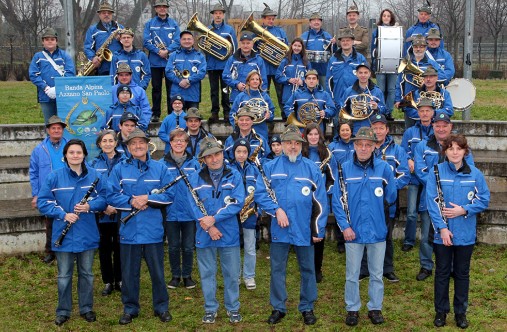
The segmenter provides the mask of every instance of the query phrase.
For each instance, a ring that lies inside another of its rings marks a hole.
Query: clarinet
[[[338,168],[339,182],[340,188],[342,192],[342,198],[341,196],[340,200],[342,203],[344,211],[346,215],[347,222],[350,226],[351,223],[350,212],[348,204],[348,194],[344,178],[343,173],[342,167],[340,163],[338,163]]]
[[[182,177],[183,176],[178,176],[172,181],[166,185],[159,189],[156,188],[151,191],[151,194],[159,194],[163,193],[178,182]],[[133,217],[142,211],[139,209],[133,208],[131,212],[126,216],[120,219],[120,221],[124,224],[125,224]]]
[[[195,190],[190,183],[187,176],[182,170],[181,168],[177,167],[179,172],[190,192],[195,203],[201,212],[204,216],[208,216],[208,214],[203,203],[200,199],[198,195],[195,191]]]
[[[58,238],[54,243],[55,247],[59,247],[61,246],[64,239],[71,227],[72,227],[73,223],[68,222],[66,226]],[[80,201],[79,203],[80,205],[84,205],[88,200],[90,196],[93,192],[96,186],[99,181],[99,178],[96,178],[84,196]]]
[[[275,192],[274,191],[271,187],[271,185],[265,173],[258,157],[258,154],[256,154],[253,161],[255,165],[258,169],[260,173],[267,192],[269,197],[270,197],[275,204],[278,204]],[[263,141],[260,136],[256,133],[254,129],[252,129],[252,132],[256,139],[259,140],[259,147],[261,147],[263,143]]]
[[[436,180],[437,190],[437,197],[435,198],[435,202],[436,202],[438,206],[443,220],[447,227],[448,224],[447,219],[447,217],[443,215],[443,210],[445,207],[445,203],[442,190],[440,177],[438,168],[438,164],[434,165],[434,172]]]

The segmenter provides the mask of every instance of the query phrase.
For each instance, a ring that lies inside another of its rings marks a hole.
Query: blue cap
[[[356,71],[359,70],[360,67],[364,67],[371,71],[371,69],[368,63],[361,63],[356,66]]]
[[[130,112],[124,112],[120,118],[120,124],[122,124],[127,121],[132,121],[137,124],[137,123],[139,120],[139,118],[137,116]]]
[[[433,120],[433,122],[442,121],[449,123],[452,123],[450,118],[446,113],[442,112],[438,112],[434,117]]]
[[[243,31],[241,34],[240,41],[247,40],[253,40],[254,38],[254,34],[251,32],[247,31]]]
[[[386,124],[388,123],[388,122],[385,116],[381,114],[376,114],[370,117],[370,123],[373,124],[379,122]]]
[[[281,142],[281,138],[280,135],[273,135],[271,138],[270,142],[270,146],[272,143],[280,143],[281,145],[282,140]]]

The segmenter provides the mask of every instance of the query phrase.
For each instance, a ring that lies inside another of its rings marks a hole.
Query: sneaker
[[[192,289],[196,287],[196,282],[192,280],[191,276],[186,278],[183,278],[184,287],[188,289]]]
[[[396,276],[394,272],[387,272],[389,273],[384,273],[383,276],[390,282],[394,282],[392,283],[399,282],[399,278]]]
[[[229,318],[230,323],[237,323],[241,322],[242,318],[238,311],[227,311],[227,315]]]
[[[256,283],[254,278],[248,278],[244,279],[244,284],[245,282],[246,289],[251,290],[257,289],[256,288]]]
[[[414,245],[407,244],[403,244],[402,248],[400,249],[404,252],[407,252],[411,250],[412,250],[413,246]]]
[[[421,268],[418,275],[416,276],[416,280],[418,281],[422,281],[426,279],[432,275],[432,272],[433,271],[422,268]]]
[[[206,312],[202,319],[202,322],[206,324],[211,324],[215,323],[215,318],[217,317],[217,313],[215,312]]]
[[[122,283],[122,281],[118,281],[120,282],[116,282],[114,286],[114,289],[118,291],[121,291]]]
[[[175,288],[179,287],[180,282],[180,278],[175,278],[173,277],[169,283],[167,285],[168,288],[171,289],[177,289]]]
[[[384,323],[384,319],[381,311],[379,310],[371,310],[368,312],[368,316],[373,324],[375,324],[375,325]]]

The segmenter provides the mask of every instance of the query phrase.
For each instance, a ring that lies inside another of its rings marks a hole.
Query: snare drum
[[[400,60],[402,58],[403,36],[403,26],[378,26],[378,40],[377,55],[376,59],[377,63],[377,69],[376,73],[397,73]]]
[[[319,51],[307,50],[306,53],[308,60],[308,61],[316,63],[327,63],[331,57],[331,53],[328,51]]]
[[[449,93],[451,97],[453,108],[458,111],[462,111],[466,109],[471,106],[474,102],[476,97],[476,89],[474,85],[468,80],[464,78],[455,78],[447,85],[446,89]]]

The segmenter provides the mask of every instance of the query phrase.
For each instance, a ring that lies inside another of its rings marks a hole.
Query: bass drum
[[[446,86],[446,90],[448,91],[451,97],[453,108],[458,111],[462,111],[470,107],[474,103],[476,96],[476,89],[474,85],[468,80],[464,78],[455,78]]]
[[[403,35],[403,26],[378,26],[378,44],[376,60],[377,62],[377,69],[376,73],[390,74],[394,74],[398,73],[399,62],[402,57]]]

